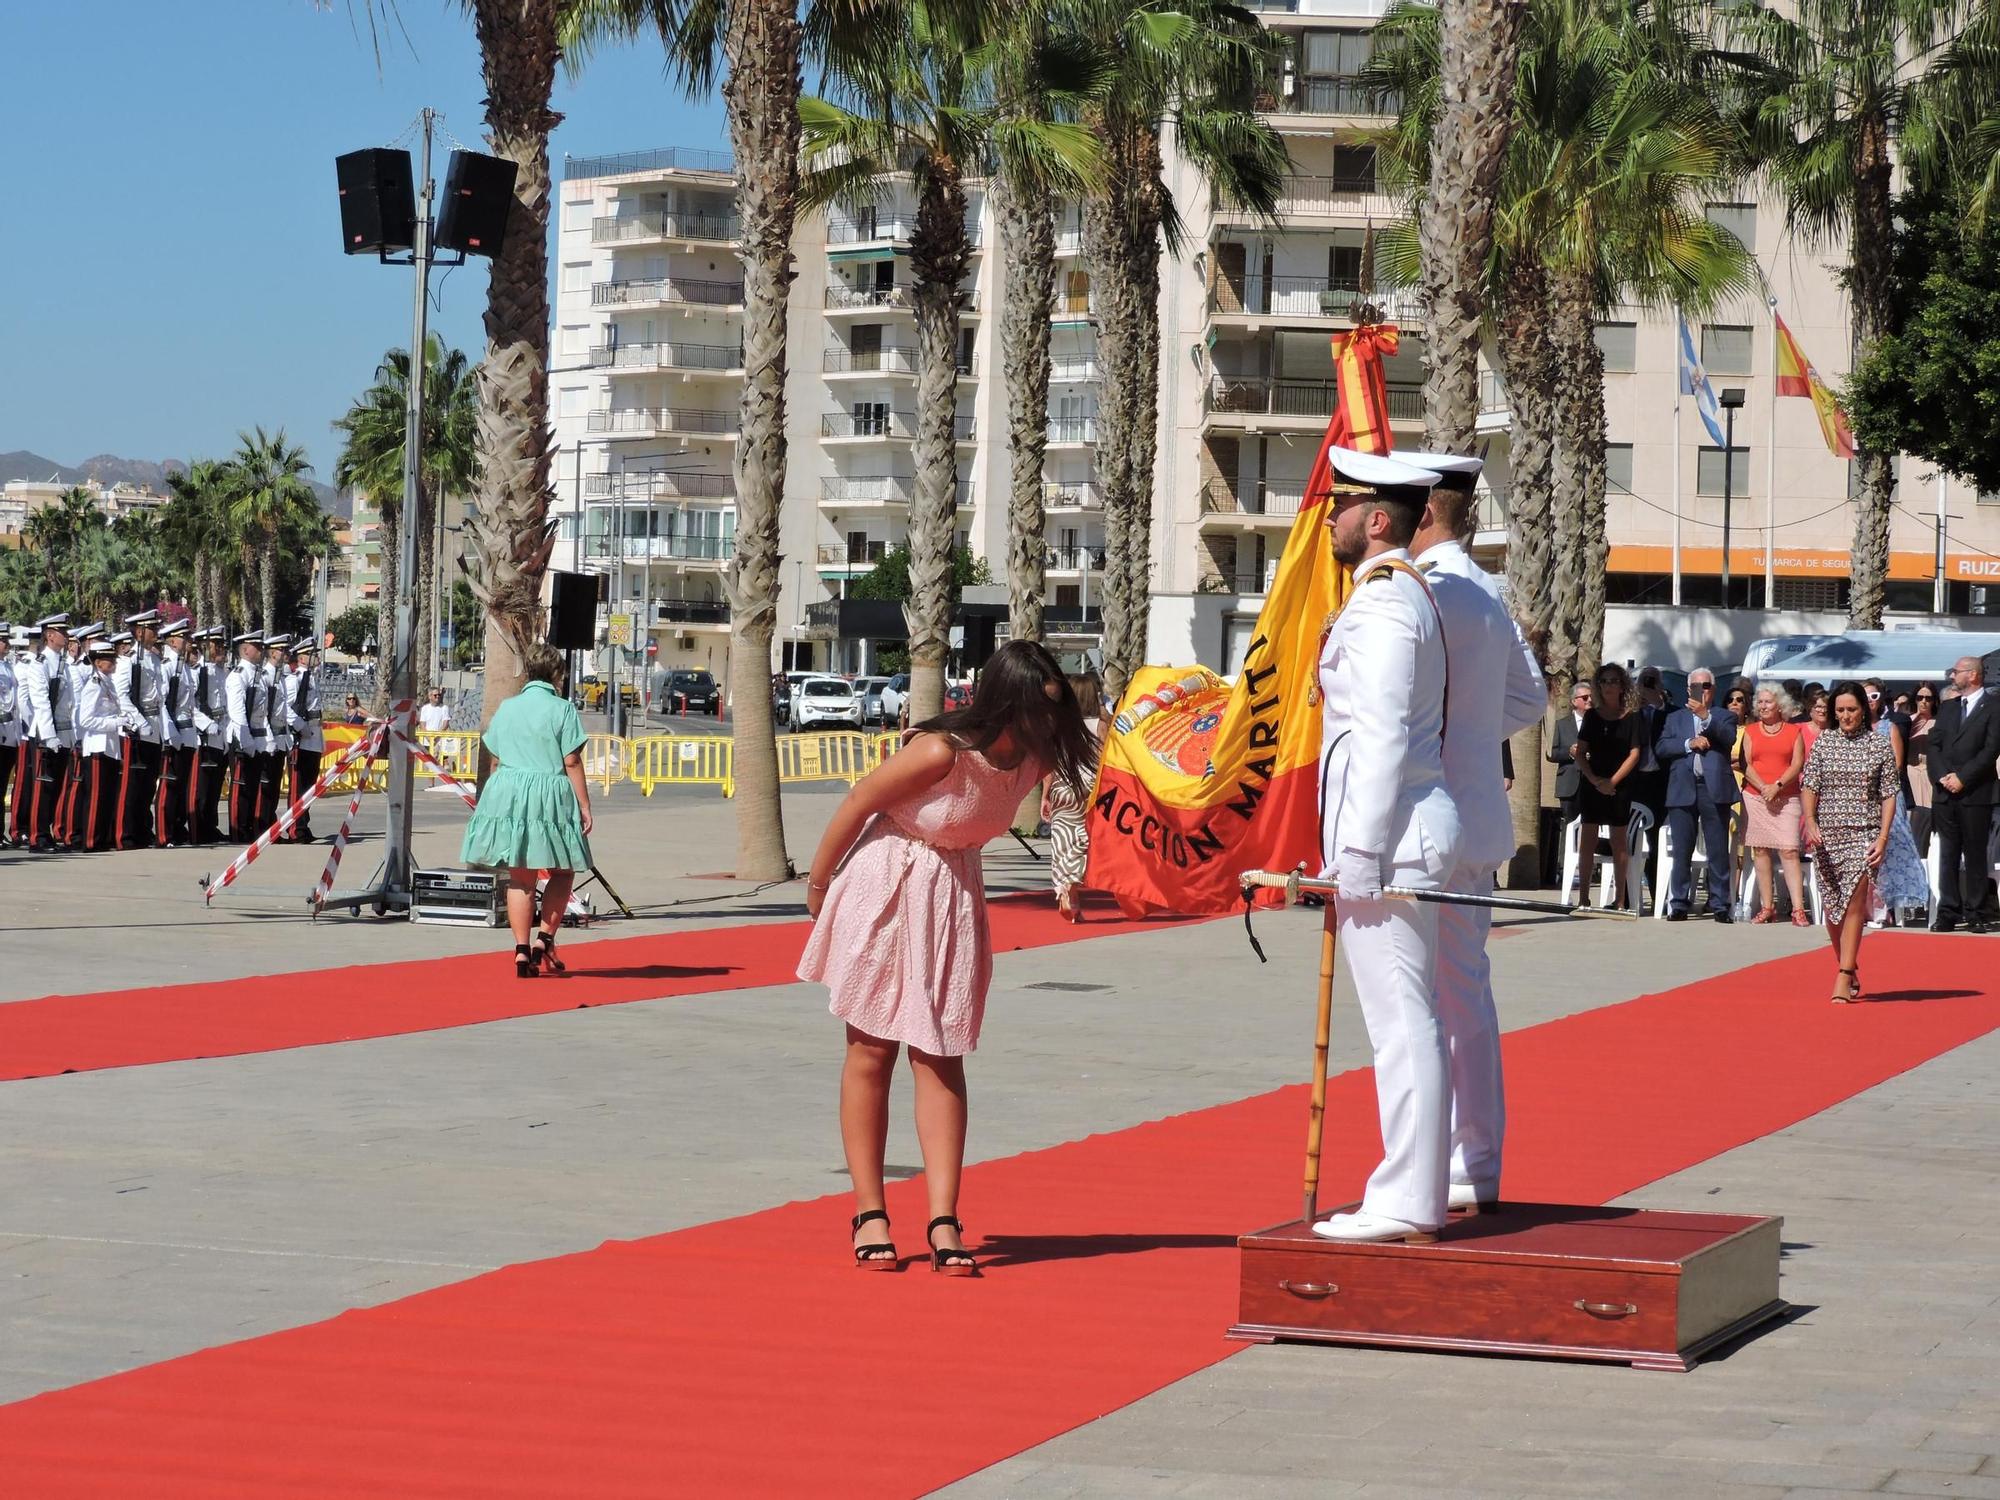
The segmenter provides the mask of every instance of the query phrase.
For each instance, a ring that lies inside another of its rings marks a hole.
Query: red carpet
[[[426,1031],[588,1007],[791,983],[811,924],[797,921],[564,943],[568,975],[525,982],[515,979],[504,932],[494,933],[495,952],[142,989],[43,998],[0,1004],[0,1081],[204,1057],[226,1056]],[[1178,924],[1188,919],[1119,917],[1109,906],[1093,906],[1089,922],[1073,926],[1057,917],[1051,896],[997,898],[990,905],[994,949],[1001,953]]]
[[[0,1469],[8,1496],[468,1496],[903,1496],[920,1494],[1102,1415],[1231,1353],[1236,1234],[1296,1212],[1304,1090],[1289,1089],[970,1168],[964,1198],[972,1239],[990,1259],[983,1281],[858,1273],[847,1265],[844,1197],[832,1197],[503,1271],[322,1323],[202,1353],[0,1408]],[[1870,977],[1910,974],[1900,1003],[1830,1007],[1826,957],[1806,955],[1515,1033],[1506,1040],[1512,1110],[1508,1196],[1601,1202],[1799,1120],[2000,1026],[1989,946],[1974,940],[1887,936],[1868,939]],[[1330,1088],[1324,1203],[1355,1193],[1375,1153],[1370,1077],[1350,1072]],[[907,1255],[922,1239],[921,1182],[891,1188],[896,1237]],[[1747,1208],[1783,1213],[1782,1187]],[[1312,1001],[1297,999],[1304,1055]],[[981,1109],[1031,1108],[1031,1101],[981,1101]]]

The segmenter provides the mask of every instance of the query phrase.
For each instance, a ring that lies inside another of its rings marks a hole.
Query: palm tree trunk
[[[263,541],[258,551],[259,593],[264,632],[268,636],[277,632],[278,625],[276,613],[276,565],[278,545],[276,536],[272,535]]]
[[[1554,358],[1557,453],[1554,469],[1554,536],[1553,613],[1549,656],[1565,684],[1594,673],[1602,638],[1605,589],[1604,476],[1605,426],[1601,353],[1595,342],[1590,287],[1580,276],[1565,272],[1552,285],[1550,329]]]
[[[930,719],[943,708],[944,673],[953,603],[951,591],[956,515],[956,372],[959,337],[960,284],[968,262],[964,191],[946,163],[935,161],[922,188],[911,252],[917,345],[917,387],[914,444],[915,482],[909,517],[910,598],[904,609],[909,634],[911,723]]]
[[[375,686],[370,712],[377,717],[387,714],[391,671],[388,666],[394,651],[398,596],[400,544],[400,501],[380,500],[379,546]]]
[[[1008,566],[1011,636],[1016,639],[1042,639],[1046,588],[1044,477],[1050,371],[1050,338],[1055,269],[1055,215],[1048,198],[1002,172],[994,190],[1000,254],[1005,277],[1000,329],[1003,357],[1003,388],[1008,392],[1011,459]]]
[[[732,617],[732,648],[729,656],[739,879],[787,879],[793,872],[785,847],[771,697],[772,648],[779,591],[779,516],[786,475],[786,319],[799,174],[800,25],[790,0],[737,0],[728,7],[723,46],[728,70],[722,88],[734,156],[740,170],[737,191],[745,288],[743,385],[734,465],[737,517],[734,565],[726,582]]]
[[[555,538],[547,520],[552,497],[549,480],[552,451],[548,420],[548,351],[549,329],[547,254],[550,183],[547,136],[562,117],[549,107],[558,55],[556,0],[475,0],[472,6],[481,55],[489,145],[516,166],[515,197],[502,247],[491,261],[485,328],[488,343],[477,373],[479,408],[477,445],[481,474],[479,501],[472,515],[473,588],[486,613],[483,724],[524,685],[522,655],[543,633],[542,581]],[[423,351],[412,351],[412,379],[423,379]]]
[[[1426,446],[1435,451],[1469,453],[1474,440],[1477,411],[1477,363],[1499,179],[1513,122],[1512,87],[1526,7],[1524,0],[1439,0],[1441,107],[1433,138],[1428,191],[1420,219],[1421,284],[1428,365],[1425,390]]]
[[[1107,551],[1103,603],[1106,692],[1116,699],[1145,658],[1149,602],[1152,470],[1157,441],[1159,236],[1163,206],[1158,136],[1147,127],[1129,126],[1105,128],[1107,159],[1106,186],[1084,203],[1084,240],[1098,310],[1101,381],[1098,458],[1104,504]]]
[[[438,498],[425,487],[419,492],[420,530],[418,534],[417,598],[414,602],[413,659],[413,691],[420,700],[433,685],[431,674],[431,656],[438,626],[433,605],[433,592],[436,564],[436,513]]]
[[[1889,130],[1885,121],[1874,117],[1863,120],[1853,215],[1850,287],[1857,342],[1856,361],[1866,357],[1878,340],[1892,331],[1893,313],[1890,300],[1893,229]],[[1860,481],[1851,548],[1850,629],[1881,629],[1886,593],[1894,480],[1893,455],[1864,447],[1857,454]]]

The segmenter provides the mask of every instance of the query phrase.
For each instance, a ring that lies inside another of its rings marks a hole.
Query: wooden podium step
[[[1707,1351],[1784,1311],[1778,1295],[1781,1218],[1594,1206],[1505,1204],[1479,1215],[1455,1215],[1434,1244],[1348,1245],[1318,1237],[1299,1220],[1240,1237],[1241,1284],[1238,1320],[1228,1335],[1253,1342],[1291,1340],[1618,1362],[1641,1368],[1686,1371]]]

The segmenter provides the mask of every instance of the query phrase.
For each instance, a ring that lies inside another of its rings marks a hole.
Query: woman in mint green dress
[[[587,839],[593,821],[581,755],[586,738],[578,712],[561,691],[562,657],[552,646],[536,645],[525,654],[526,687],[499,708],[482,738],[495,764],[464,835],[461,859],[468,866],[508,871],[507,910],[513,935],[517,978],[531,978],[546,970],[564,971],[556,952],[556,939],[577,872],[592,865]],[[536,881],[540,872],[548,872],[539,928],[536,923]]]

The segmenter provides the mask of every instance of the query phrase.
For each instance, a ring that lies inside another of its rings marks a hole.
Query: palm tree
[[[1857,362],[1891,328],[1892,182],[1898,137],[1932,87],[1930,50],[1966,10],[1954,0],[1798,0],[1781,11],[1737,0],[1718,11],[1723,35],[1735,48],[1740,81],[1750,100],[1754,149],[1765,172],[1783,196],[1791,229],[1810,246],[1846,239],[1848,262],[1845,282],[1852,303]],[[1856,457],[1860,480],[1850,555],[1850,628],[1880,628],[1888,567],[1894,454],[1863,446]],[[1920,136],[1918,143],[1935,148],[1937,140]]]
[[[463,351],[447,350],[435,335],[426,343],[424,376],[424,423],[418,491],[418,561],[411,641],[426,644],[437,626],[431,617],[438,508],[447,496],[469,494],[480,479],[478,444],[479,397],[476,377]],[[398,569],[410,356],[405,349],[391,349],[376,369],[374,382],[332,426],[346,438],[334,469],[335,484],[360,488],[376,500],[381,516],[382,557],[378,636],[386,655],[392,647],[400,583]],[[428,689],[430,653],[418,646],[412,663],[414,690],[419,696]],[[387,695],[387,673],[378,678],[378,695]]]
[[[235,480],[228,464],[214,459],[200,459],[166,476],[171,497],[161,514],[161,540],[169,556],[192,577],[196,617],[202,625],[225,625],[229,614],[224,559],[230,542],[224,497]]]
[[[282,429],[268,436],[260,425],[251,433],[239,433],[239,447],[232,460],[234,480],[227,503],[231,524],[243,539],[248,556],[255,560],[262,629],[268,634],[277,632],[276,571],[280,540],[286,526],[300,510],[317,511],[317,499],[305,477],[311,470],[302,446],[288,443]]]
[[[1161,350],[1158,314],[1161,249],[1179,252],[1186,245],[1182,219],[1164,180],[1163,138],[1171,131],[1176,152],[1221,195],[1261,215],[1273,211],[1289,161],[1282,138],[1251,111],[1250,102],[1276,56],[1276,43],[1251,14],[1226,0],[1077,0],[1070,13],[1080,42],[1106,68],[1106,80],[1083,113],[1106,158],[1101,183],[1084,200],[1084,242],[1098,307],[1101,396],[1097,471],[1104,501],[1107,550],[1103,611],[1107,691],[1116,695],[1144,659],[1151,573],[1149,552]]]

